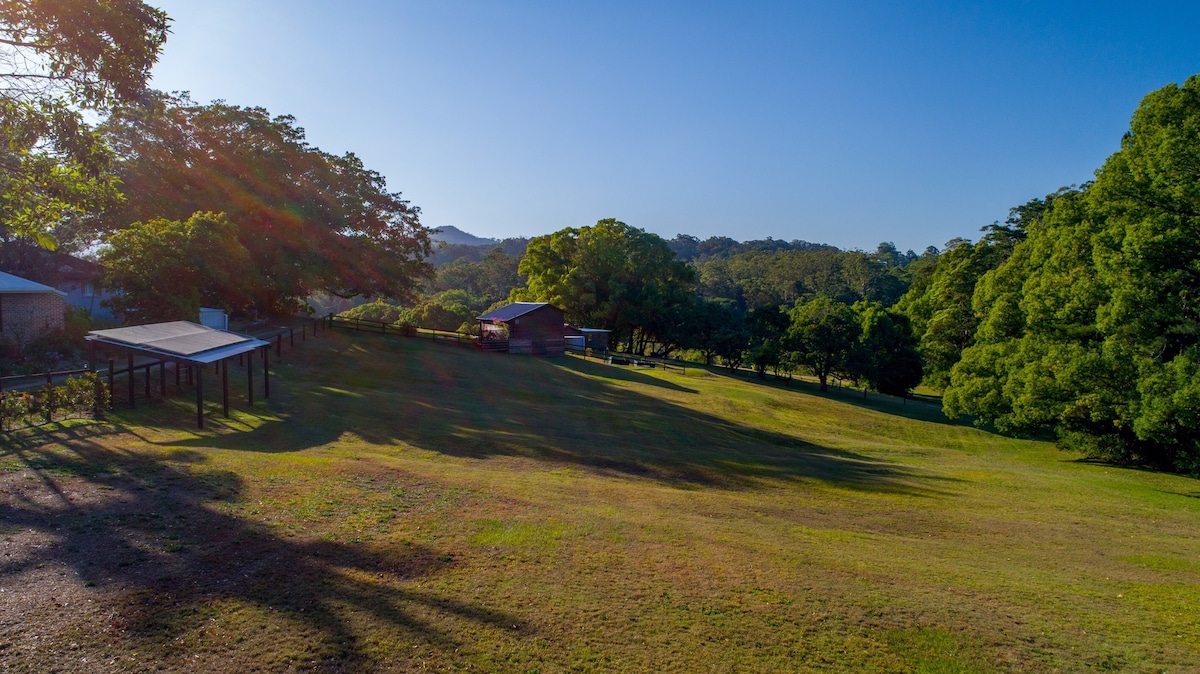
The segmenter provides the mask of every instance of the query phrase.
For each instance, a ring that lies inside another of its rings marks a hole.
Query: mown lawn
[[[1011,440],[943,420],[936,407],[743,379],[705,372],[649,372],[567,358],[541,359],[480,353],[421,341],[365,335],[333,335],[306,342],[274,368],[271,399],[224,421],[213,404],[208,431],[195,432],[187,397],[120,411],[106,422],[70,422],[4,437],[0,460],[0,666],[17,671],[664,671],[870,671],[897,672],[1200,671],[1200,483],[1188,478],[1086,463],[1045,443]],[[241,396],[245,380],[235,374],[230,387]]]

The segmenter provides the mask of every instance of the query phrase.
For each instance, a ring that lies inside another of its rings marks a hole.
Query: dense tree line
[[[513,291],[510,300],[548,301],[564,309],[568,320],[579,326],[609,328],[612,347],[634,353],[664,355],[681,351],[694,351],[709,365],[719,359],[733,371],[748,363],[759,375],[791,373],[799,367],[813,372],[824,390],[831,376],[845,378],[891,394],[904,395],[921,381],[922,369],[907,318],[862,294],[845,291],[836,296],[818,291],[782,297],[764,296],[749,307],[744,295],[706,297],[702,280],[698,285],[696,267],[682,262],[664,239],[610,218],[590,227],[572,228],[532,240],[518,268],[524,284]],[[842,251],[826,247],[815,250],[782,250],[771,253],[749,250],[724,259],[754,258],[766,266],[777,263],[781,279],[795,254],[819,256],[822,270],[837,270]],[[863,272],[866,278],[890,277],[888,263],[871,262],[875,270]],[[845,276],[836,276],[826,288],[845,288]],[[849,259],[871,259],[858,252]],[[895,248],[881,246],[880,255]]]
[[[1120,146],[1085,188],[1059,195],[1027,229],[1027,235],[1001,264],[981,274],[971,297],[976,330],[951,371],[944,405],[950,415],[969,414],[1004,431],[1020,433],[1054,432],[1064,444],[1104,458],[1147,463],[1195,472],[1200,471],[1200,173],[1200,76],[1192,76],[1182,86],[1168,85],[1143,99]]]

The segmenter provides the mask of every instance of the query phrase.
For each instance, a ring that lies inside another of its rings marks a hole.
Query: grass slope
[[[275,369],[272,400],[242,411],[197,433],[184,399],[121,412],[105,423],[71,422],[4,438],[0,473],[0,666],[18,671],[573,671],[1194,671],[1200,659],[1200,487],[1193,479],[1084,463],[1043,443],[1010,440],[944,421],[936,408],[750,382],[701,371],[665,374],[584,362],[484,354],[413,340],[333,334],[304,344]]]

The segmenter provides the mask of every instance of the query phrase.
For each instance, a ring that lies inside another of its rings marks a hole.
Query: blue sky
[[[538,235],[611,216],[669,238],[681,232],[707,237],[800,239],[868,250],[884,239],[917,251],[957,236],[977,239],[979,227],[1005,218],[1009,207],[1089,178],[1118,144],[1142,95],[1200,72],[1200,5],[1139,3],[659,2],[296,1],[149,0],[174,18],[172,33],[154,73],[153,87],[294,115],[312,143],[329,152],[353,151],[421,209],[426,226],[454,225],[480,236]]]

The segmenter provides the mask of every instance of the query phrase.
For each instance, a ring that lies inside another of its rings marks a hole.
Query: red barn
[[[506,351],[510,353],[544,355],[563,355],[565,346],[564,333],[565,320],[563,310],[547,303],[529,302],[515,302],[477,317],[480,323],[480,345],[487,350]]]

